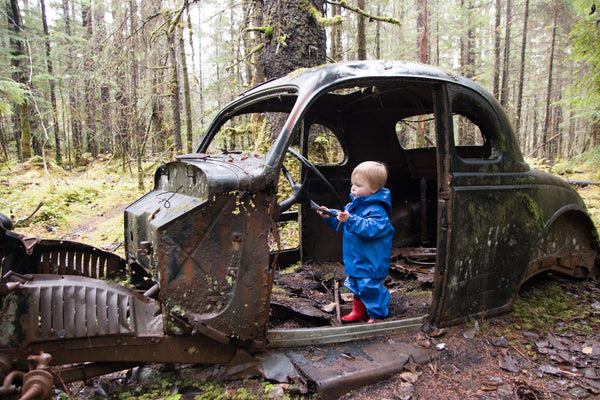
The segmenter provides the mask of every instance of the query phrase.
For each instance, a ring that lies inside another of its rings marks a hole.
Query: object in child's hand
[[[333,217],[336,217],[338,213],[336,211],[330,210],[324,207],[320,206],[316,203],[313,201],[311,201],[311,208],[312,208],[317,211],[319,211],[326,215]]]

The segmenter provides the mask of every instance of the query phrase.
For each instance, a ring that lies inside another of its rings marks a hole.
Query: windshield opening
[[[258,101],[250,99],[245,103],[224,113],[214,122],[205,135],[199,147],[198,151],[209,154],[220,154],[234,152],[246,152],[261,155],[267,154],[279,137],[298,96],[286,92],[275,95],[271,95]]]

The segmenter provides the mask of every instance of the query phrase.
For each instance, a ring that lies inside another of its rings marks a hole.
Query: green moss
[[[529,196],[525,194],[519,193],[518,195],[529,213],[533,218],[533,220],[537,223],[539,228],[543,229],[544,225],[544,221],[543,212],[539,207],[535,200]]]
[[[532,330],[540,332],[544,332],[551,328],[561,331],[559,322],[564,322],[566,327],[570,325],[574,317],[582,313],[572,301],[570,297],[566,295],[560,286],[547,284],[540,288],[535,288],[535,290],[522,290],[519,299],[515,302],[512,315],[515,320],[515,329]]]

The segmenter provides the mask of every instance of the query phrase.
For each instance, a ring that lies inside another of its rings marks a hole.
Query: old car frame
[[[345,62],[298,71],[248,90],[219,113],[205,133],[195,153],[181,156],[156,170],[154,189],[125,209],[126,259],[79,243],[25,237],[4,226],[0,229],[1,292],[0,368],[6,381],[1,393],[15,393],[20,380],[24,390],[42,397],[60,369],[60,379],[65,382],[144,362],[229,363],[241,351],[256,355],[268,349],[340,342],[419,328],[424,322],[439,327],[509,311],[522,284],[536,274],[552,270],[582,279],[597,274],[599,237],[581,198],[565,181],[526,165],[505,113],[493,98],[475,82],[430,66],[397,61]],[[297,262],[329,263],[341,261],[341,236],[324,227],[322,220],[311,208],[311,203],[340,209],[348,196],[350,171],[363,160],[378,160],[388,165],[396,246],[433,249],[435,257],[434,287],[429,313],[415,318],[390,320],[370,325],[286,329],[269,327],[269,313],[274,271]],[[290,220],[298,224],[299,245],[282,250],[277,225]],[[133,289],[101,278],[127,275]],[[317,147],[325,143],[338,158],[325,161]],[[230,122],[238,117],[244,124]]]

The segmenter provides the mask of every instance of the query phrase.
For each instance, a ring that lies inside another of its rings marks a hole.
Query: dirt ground
[[[413,332],[400,335],[402,339],[420,344],[443,347],[437,359],[429,365],[417,368],[414,372],[395,375],[391,379],[348,393],[343,399],[383,400],[390,399],[600,399],[600,344],[598,286],[597,281],[575,282],[553,277],[543,277],[535,280],[522,289],[521,296],[526,302],[519,302],[519,307],[528,308],[528,313],[520,311],[470,324],[444,329],[442,334],[435,332],[436,337],[431,337],[422,332]],[[565,303],[554,298],[555,304],[535,301],[538,296],[559,292],[558,288],[567,297]],[[538,318],[531,321],[523,320],[523,316],[533,317],[537,314]],[[548,309],[542,309],[533,304],[549,304]]]
[[[600,399],[600,281],[573,281],[557,276],[547,275],[533,280],[522,289],[514,311],[505,315],[442,329],[425,326],[421,330],[409,332],[382,339],[413,344],[418,347],[435,349],[437,357],[428,365],[414,365],[382,382],[377,382],[345,394],[340,399],[367,400],[467,399]],[[188,382],[209,381],[202,388],[173,386],[170,392],[182,397],[166,397],[170,399],[316,399],[316,394],[309,392],[298,394],[305,387],[266,381],[260,378],[248,379],[227,379],[214,373],[219,367],[189,366],[151,366],[141,373],[129,371],[72,385],[70,392],[73,399],[129,398],[117,394],[135,387],[147,399],[166,398],[157,394],[154,398],[146,389],[167,374],[188,378]],[[416,310],[427,305],[427,297],[395,292],[395,310],[407,315],[411,305]],[[148,377],[148,369],[155,374]],[[296,288],[299,295],[303,289]]]

